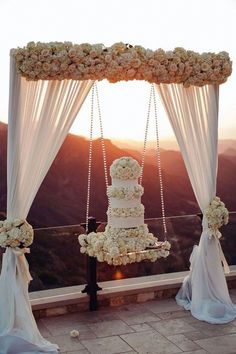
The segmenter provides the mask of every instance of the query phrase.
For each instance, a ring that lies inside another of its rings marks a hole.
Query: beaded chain
[[[157,155],[157,163],[159,179],[160,187],[160,194],[161,204],[162,218],[164,233],[164,239],[166,242],[167,238],[167,230],[165,212],[164,196],[163,185],[163,181],[161,167],[161,156],[160,149],[159,130],[158,120],[157,109],[156,98],[154,85],[152,84],[153,97],[154,105],[155,118],[156,136],[156,143],[157,151],[156,149]]]
[[[99,98],[97,84],[95,80],[92,87],[91,102],[90,127],[89,149],[88,168],[88,177],[87,192],[86,213],[86,233],[88,233],[88,229],[89,209],[90,203],[91,181],[92,159],[92,152],[93,136],[94,114],[94,97],[96,92],[96,94],[97,106],[99,119],[100,133],[100,140],[102,148],[102,152],[104,169],[105,182],[106,186],[106,191],[108,187],[108,177],[107,168],[106,151],[104,137],[102,121],[101,112],[101,108]]]
[[[152,86],[150,92],[148,107],[147,116],[145,131],[144,145],[143,148],[141,164],[140,184],[141,186],[142,184],[143,176],[144,164],[146,151],[147,143],[147,139],[149,126],[150,116],[151,107],[152,97]]]
[[[160,152],[159,131],[158,119],[157,110],[157,106],[154,86],[152,83],[151,87],[148,105],[147,118],[145,132],[144,144],[143,148],[142,157],[141,168],[140,183],[142,186],[145,155],[147,146],[147,140],[150,118],[151,104],[153,99],[154,109],[155,121],[156,137],[156,141],[157,163],[159,180],[160,188],[161,210],[162,216],[162,221],[164,233],[164,239],[166,242],[167,238],[167,229],[166,222],[165,209],[164,198],[163,183],[161,167],[161,156]]]
[[[103,162],[104,168],[104,172],[105,178],[106,190],[108,187],[108,177],[107,168],[106,151],[104,137],[102,120],[101,113],[101,109],[98,92],[97,84],[95,81],[95,87],[97,102],[98,112],[99,116],[100,132],[100,138],[102,149]]]
[[[89,213],[90,197],[91,181],[91,177],[92,157],[92,152],[93,134],[93,130],[94,110],[94,83],[92,87],[91,102],[90,121],[90,129],[89,148],[88,168],[88,172],[87,191],[86,212],[86,233],[88,233],[88,225]]]

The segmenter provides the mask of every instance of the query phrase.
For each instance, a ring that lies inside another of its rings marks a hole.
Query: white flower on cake
[[[146,224],[143,224],[136,228],[127,229],[121,228],[114,228],[108,225],[106,226],[105,231],[106,234],[113,239],[119,238],[121,238],[119,239],[133,237],[131,238],[138,237],[146,237],[149,232]]]
[[[33,236],[34,234],[32,226],[25,220],[21,219],[17,219],[11,220],[8,219],[4,221],[0,221],[0,246],[5,248],[8,247],[17,248],[15,247],[25,248],[29,246],[33,243]]]
[[[138,163],[137,161],[130,157],[122,157],[122,158],[115,160],[112,164],[110,168],[110,174],[112,178],[120,179],[125,180],[132,180],[137,179],[140,177],[141,173],[141,168]]]
[[[131,200],[136,199],[141,197],[143,193],[143,187],[140,185],[136,185],[138,186],[130,187],[122,187],[108,186],[107,192],[107,196],[110,198],[114,198],[127,200]]]
[[[142,204],[138,207],[122,208],[109,208],[108,212],[107,212],[110,216],[125,217],[135,217],[142,216],[144,212],[144,207]]]
[[[220,227],[227,224],[229,219],[229,213],[225,205],[220,199],[219,197],[215,197],[208,206],[205,211],[205,215],[208,223],[209,228],[212,232],[212,234],[213,234],[220,238],[222,234],[218,231]]]

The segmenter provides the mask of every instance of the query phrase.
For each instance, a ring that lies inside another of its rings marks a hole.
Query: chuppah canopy
[[[0,280],[0,344],[6,353],[11,352],[24,353],[57,352],[57,346],[46,341],[40,334],[32,314],[28,294],[28,284],[30,276],[25,256],[33,237],[32,228],[25,220],[35,196],[44,178],[95,80],[106,79],[111,82],[126,80],[145,80],[156,85],[177,138],[198,203],[203,213],[203,231],[199,246],[194,248],[191,258],[191,271],[177,297],[177,302],[191,311],[196,318],[214,323],[223,323],[233,320],[236,315],[236,309],[230,300],[221,262],[225,262],[219,241],[219,231],[210,227],[214,224],[205,210],[216,195],[217,152],[218,106],[218,87],[231,74],[232,66],[227,52],[200,54],[180,48],[166,52],[160,49],[154,51],[137,46],[121,43],[117,43],[110,47],[105,47],[101,44],[92,45],[88,44],[74,45],[70,43],[37,43],[31,42],[24,48],[11,50],[8,144],[8,176],[7,221],[1,222],[0,244],[6,248]],[[222,205],[217,198],[214,202],[225,212]],[[223,216],[220,212],[218,219]]]

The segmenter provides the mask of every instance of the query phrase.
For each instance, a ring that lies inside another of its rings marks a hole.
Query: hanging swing
[[[167,229],[166,224],[162,174],[161,167],[158,121],[157,116],[155,90],[152,84],[151,88],[147,116],[143,151],[142,156],[141,167],[133,157],[122,157],[114,161],[110,167],[110,172],[112,184],[108,186],[108,178],[106,156],[106,152],[98,91],[96,82],[95,81],[92,88],[91,103],[91,112],[90,131],[89,148],[87,198],[86,209],[86,234],[79,235],[79,242],[81,246],[80,253],[85,253],[92,257],[96,257],[99,262],[106,262],[110,265],[125,265],[129,263],[139,262],[143,260],[148,260],[154,262],[159,258],[165,257],[169,256],[170,244],[167,240]],[[143,193],[142,183],[148,132],[149,126],[151,106],[152,100],[154,105],[155,118],[157,162],[160,187],[160,193],[163,229],[164,233],[164,241],[159,241],[153,234],[149,232],[148,227],[144,222],[144,207],[141,203],[141,197]],[[100,132],[100,138],[102,149],[104,172],[108,201],[108,208],[107,213],[108,221],[104,232],[92,232],[88,233],[88,228],[90,197],[91,181],[92,155],[93,134],[94,112],[94,97],[96,93],[97,106],[99,118]]]

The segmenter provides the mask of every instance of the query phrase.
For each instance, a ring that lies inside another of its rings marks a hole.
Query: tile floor
[[[129,305],[117,308],[101,309],[95,312],[84,312],[48,318],[40,319],[38,323],[42,335],[52,342],[57,343],[60,347],[60,353],[67,354],[117,354],[121,353],[132,354],[170,354],[174,353],[197,354],[236,354],[236,320],[228,324],[220,325],[211,325],[207,323],[199,321],[193,318],[188,311],[185,311],[177,305],[173,299],[168,300],[154,301],[138,304]],[[73,328],[80,332],[79,338],[70,338],[70,332]],[[233,301],[236,303],[236,289],[231,292]]]

